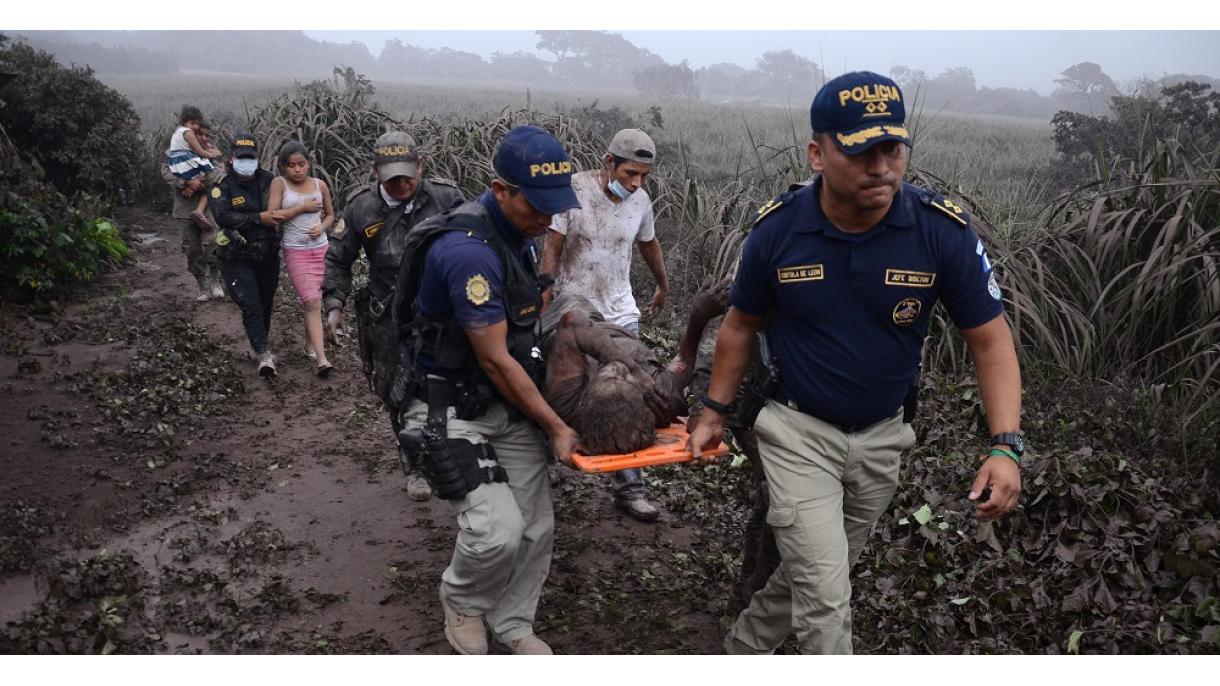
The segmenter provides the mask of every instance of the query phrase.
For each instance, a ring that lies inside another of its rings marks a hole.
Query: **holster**
[[[447,437],[447,408],[452,397],[450,381],[430,375],[422,388],[427,389],[428,418],[424,426],[416,429],[405,429],[399,432],[398,439],[404,449],[420,467],[438,497],[448,500],[461,499],[484,483],[504,483],[508,481],[507,472],[498,464],[488,467],[479,466],[479,460],[498,461],[493,447],[488,444],[476,444],[464,439],[451,439]]]

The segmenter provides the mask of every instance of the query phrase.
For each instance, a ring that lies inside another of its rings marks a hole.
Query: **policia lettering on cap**
[[[963,335],[975,363],[993,443],[968,491],[980,517],[990,521],[1014,507],[1021,488],[1019,464],[1025,446],[1019,430],[1021,383],[1017,358],[992,266],[965,210],[938,194],[902,181],[912,140],[904,124],[905,102],[901,88],[889,78],[870,72],[852,72],[829,81],[813,98],[808,158],[817,178],[809,185],[778,196],[761,209],[745,244],[716,350],[706,408],[693,425],[689,446],[699,462],[704,448],[720,441],[725,415],[749,363],[754,334],[765,327],[779,381],[754,423],[771,500],[767,517],[784,561],[737,619],[724,642],[728,653],[772,653],[795,628],[802,653],[851,653],[850,569],[876,520],[885,511],[897,487],[900,454],[915,443],[915,433],[903,419],[904,398],[919,369],[921,349],[933,307],[939,299]]]
[[[543,287],[534,239],[545,232],[555,214],[580,206],[571,187],[572,162],[560,141],[540,127],[520,126],[507,133],[494,154],[492,186],[478,198],[414,227],[407,237],[393,305],[393,315],[399,331],[403,364],[411,370],[401,414],[400,444],[415,457],[439,498],[451,501],[458,531],[452,560],[439,580],[447,641],[461,654],[487,653],[487,634],[516,654],[550,654],[548,645],[532,633],[536,607],[551,562],[554,520],[543,431],[557,460],[569,463],[578,439],[539,393],[543,369],[540,356],[539,321]]]

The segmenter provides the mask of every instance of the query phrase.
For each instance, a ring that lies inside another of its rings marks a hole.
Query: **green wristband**
[[[1011,459],[1019,465],[1021,464],[1021,458],[1014,452],[1005,448],[995,447],[989,451],[988,456],[1005,456]]]

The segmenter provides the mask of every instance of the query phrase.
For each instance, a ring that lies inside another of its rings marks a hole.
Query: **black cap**
[[[255,138],[252,134],[245,132],[240,132],[235,134],[231,140],[230,149],[230,153],[233,158],[249,157],[258,158],[260,148]]]

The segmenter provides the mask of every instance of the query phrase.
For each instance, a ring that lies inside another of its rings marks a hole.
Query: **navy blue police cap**
[[[816,133],[828,133],[847,155],[856,155],[883,141],[896,140],[912,146],[911,138],[905,126],[905,106],[902,92],[896,82],[889,78],[872,72],[860,71],[845,74],[829,81],[818,91],[812,102],[810,113],[812,130]]]
[[[258,158],[259,153],[259,147],[255,138],[252,134],[245,132],[237,132],[232,138],[230,144],[230,152],[233,158],[252,157]]]
[[[532,207],[539,212],[552,215],[581,207],[571,186],[571,179],[574,167],[571,159],[561,142],[548,132],[537,126],[523,125],[511,129],[501,141],[493,157],[494,171],[500,179],[521,190]]]

